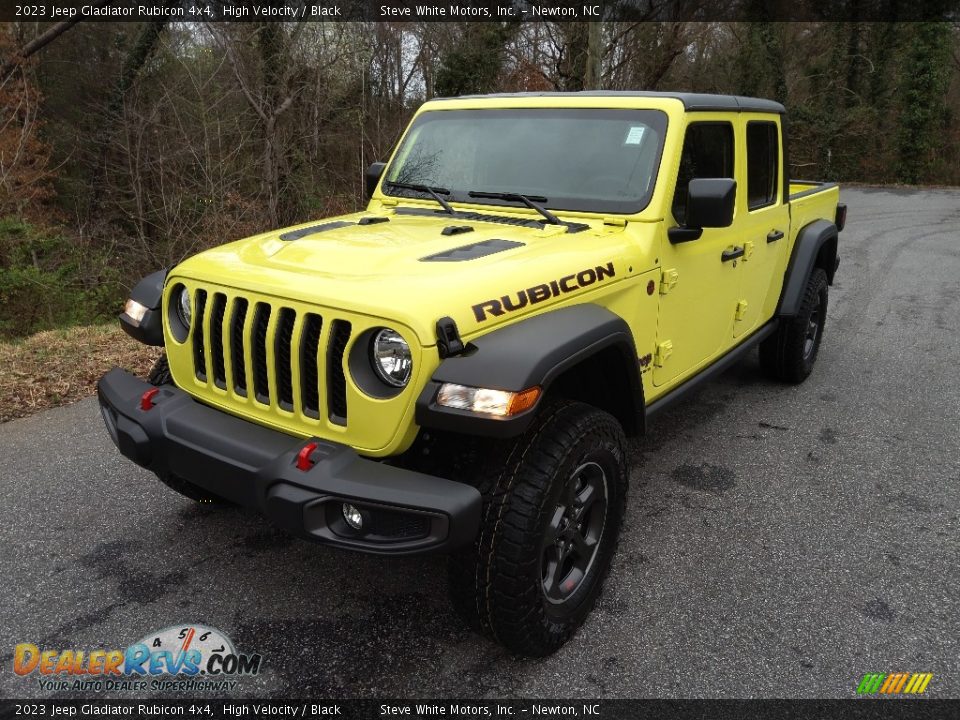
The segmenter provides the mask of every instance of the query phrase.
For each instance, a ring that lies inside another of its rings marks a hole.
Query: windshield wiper
[[[500,199],[508,201],[519,202],[536,211],[544,217],[548,223],[556,225],[567,225],[558,218],[554,214],[538,203],[544,203],[549,201],[546,197],[538,196],[530,196],[516,193],[502,192],[469,191],[468,195],[473,198],[479,198]]]
[[[456,214],[454,208],[440,195],[450,195],[450,190],[443,188],[424,185],[390,181],[386,181],[385,184],[395,188],[406,189],[418,192],[426,193],[439,203],[446,212],[452,215]]]

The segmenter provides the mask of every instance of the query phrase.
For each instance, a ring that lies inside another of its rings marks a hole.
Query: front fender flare
[[[163,269],[147,276],[140,280],[130,293],[130,298],[148,309],[139,323],[123,312],[118,316],[122,329],[129,335],[143,344],[154,346],[163,346],[162,310],[161,308],[163,289],[168,270]]]
[[[510,437],[522,434],[532,422],[540,403],[520,414],[507,418],[470,412],[436,405],[436,397],[441,385],[447,383],[517,392],[539,385],[546,391],[563,372],[589,357],[610,347],[619,351],[627,365],[634,412],[642,420],[644,404],[636,350],[632,334],[625,320],[609,310],[594,304],[578,304],[543,313],[493,331],[471,342],[464,354],[448,358],[441,363],[419,396],[416,407],[416,422],[421,426],[483,436]]]

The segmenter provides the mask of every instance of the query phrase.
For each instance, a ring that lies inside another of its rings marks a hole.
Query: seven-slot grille
[[[230,297],[223,293],[197,289],[194,300],[192,351],[195,375],[198,380],[224,390],[229,389],[237,396],[266,405],[274,404],[287,412],[297,412],[315,420],[321,417],[321,402],[324,397],[328,421],[341,425],[347,424],[346,381],[343,368],[344,354],[351,335],[351,322],[332,318],[324,341],[324,317],[314,312],[298,312],[292,308],[264,302],[253,302],[241,297]],[[300,381],[295,383],[296,370]],[[269,358],[272,349],[273,363]]]

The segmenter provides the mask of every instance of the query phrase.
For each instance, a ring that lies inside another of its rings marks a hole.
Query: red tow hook
[[[311,457],[312,453],[317,449],[318,444],[314,442],[310,442],[303,447],[299,452],[296,459],[296,466],[299,471],[309,471],[316,463]]]
[[[155,405],[154,398],[160,392],[159,388],[151,388],[143,393],[140,402],[140,408],[145,411],[152,409]]]

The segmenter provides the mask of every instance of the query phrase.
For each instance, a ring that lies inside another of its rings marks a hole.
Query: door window
[[[776,123],[770,122],[754,122],[747,123],[747,168],[748,208],[753,210],[771,205],[776,202],[778,186],[779,142]]]
[[[732,125],[728,123],[712,122],[698,122],[688,126],[685,136],[672,208],[675,219],[681,226],[685,222],[689,180],[699,178],[734,178],[734,134]]]

